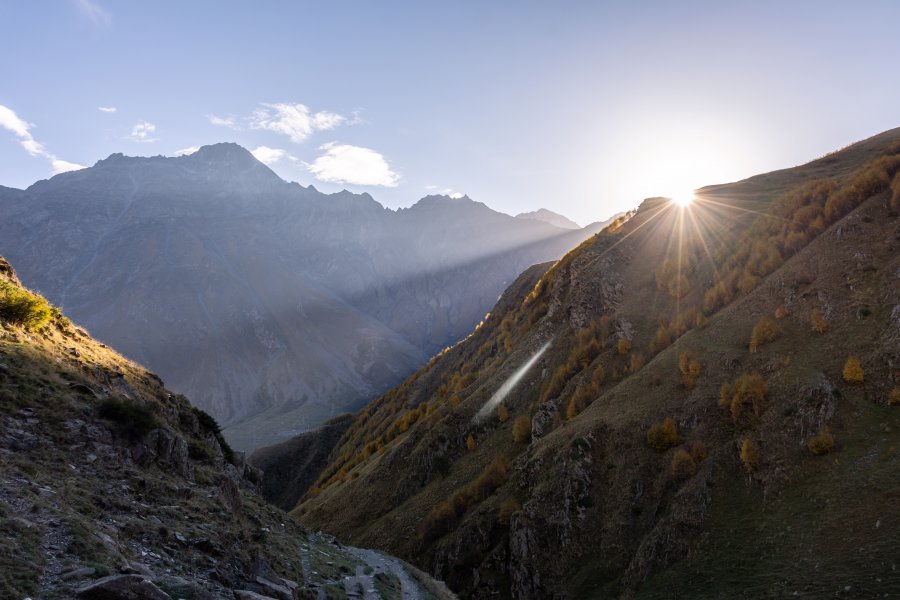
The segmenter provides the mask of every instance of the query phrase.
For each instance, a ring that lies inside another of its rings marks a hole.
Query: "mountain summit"
[[[0,250],[16,264],[25,283],[42,292],[101,339],[160,373],[171,386],[220,419],[235,446],[243,449],[274,442],[309,428],[338,413],[356,408],[401,380],[433,354],[465,336],[517,274],[532,264],[557,258],[598,229],[572,231],[504,215],[469,199],[425,198],[409,209],[389,211],[367,194],[327,193],[284,181],[239,144],[225,143],[206,146],[188,156],[140,158],[115,154],[86,169],[55,176],[23,190],[0,189]]]
[[[524,212],[517,215],[516,218],[541,221],[563,229],[579,229],[580,225],[562,215],[544,208],[529,212]]]

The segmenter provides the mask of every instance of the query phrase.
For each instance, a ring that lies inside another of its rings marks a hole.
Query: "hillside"
[[[0,595],[4,598],[123,598],[170,599],[347,598],[345,594],[376,586],[378,598],[400,598],[400,589],[432,598],[449,598],[442,585],[391,557],[341,545],[328,536],[310,533],[258,496],[259,471],[246,465],[223,441],[214,420],[162,386],[158,377],[99,343],[40,297],[22,288],[8,262],[0,258],[0,526],[4,540],[0,554]]]
[[[681,209],[664,199],[652,199],[566,255],[547,272],[526,273],[505,293],[487,318],[471,335],[363,410],[332,454],[330,463],[293,513],[305,524],[406,557],[471,598],[629,598],[890,597],[900,592],[895,555],[900,539],[900,455],[900,251],[900,129],[895,129],[805,165],[703,190],[689,208]]]
[[[432,354],[466,336],[516,274],[533,263],[556,259],[597,229],[567,230],[498,213],[471,199],[431,196],[400,212],[386,209],[367,194],[327,193],[284,181],[237,144],[215,144],[185,157],[127,157],[116,153],[89,168],[39,181],[25,190],[0,189],[0,252],[16,265],[25,284],[41,292],[105,342],[159,373],[172,388],[185,394],[224,425],[227,438],[243,450],[285,439],[346,410],[355,410],[414,371]]]
[[[564,229],[577,229],[581,228],[578,224],[564,216],[544,208],[535,211],[519,213],[515,218],[542,221]]]

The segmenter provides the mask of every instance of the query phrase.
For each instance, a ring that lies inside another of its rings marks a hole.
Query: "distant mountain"
[[[84,170],[61,174],[21,190],[0,187],[0,250],[14,262],[26,284],[39,290],[103,340],[161,374],[169,385],[218,418],[235,446],[242,449],[273,442],[312,427],[335,414],[357,408],[413,371],[429,356],[466,335],[516,275],[531,264],[555,259],[599,229],[595,226],[573,231],[501,214],[467,198],[426,197],[408,209],[389,211],[367,194],[327,193],[284,181],[241,146],[226,143],[207,146],[188,156],[139,158],[115,154]]]
[[[564,216],[547,209],[542,208],[535,211],[519,213],[515,218],[541,221],[563,229],[580,229],[581,226]]]

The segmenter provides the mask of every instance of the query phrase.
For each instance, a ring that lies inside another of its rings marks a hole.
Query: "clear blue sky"
[[[547,206],[584,224],[636,205],[644,196],[677,194],[683,190],[795,164],[900,124],[900,79],[898,75],[900,2],[588,2],[279,2],[62,0],[41,2],[0,1],[0,184],[22,188],[58,169],[91,164],[115,151],[133,155],[167,154],[216,141],[236,141],[266,159],[282,177],[327,190],[367,191],[388,207],[408,206],[430,191],[452,190],[511,213]]]

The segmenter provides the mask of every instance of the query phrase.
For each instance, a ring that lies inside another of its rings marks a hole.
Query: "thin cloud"
[[[156,127],[154,124],[144,121],[137,123],[132,129],[132,131],[128,137],[133,141],[141,143],[150,143],[158,141],[159,138],[154,138],[150,136],[156,131]]]
[[[286,135],[295,143],[301,143],[310,137],[314,132],[330,130],[346,122],[347,118],[339,114],[326,111],[312,112],[306,105],[298,103],[293,104],[279,103],[263,104],[255,110],[249,121],[250,128],[270,131]]]
[[[326,153],[316,158],[311,164],[305,164],[308,171],[321,181],[327,182],[374,186],[396,187],[400,179],[400,175],[392,170],[388,161],[377,151],[367,148],[343,144],[339,144],[332,142],[319,147]]]
[[[251,154],[259,161],[267,165],[272,164],[284,158],[287,154],[286,150],[264,146],[260,146],[255,149],[251,150]]]
[[[196,152],[200,149],[199,146],[192,146],[177,150],[174,153],[175,156],[183,156],[190,155]]]
[[[239,129],[236,120],[234,116],[222,117],[212,114],[207,115],[208,121],[213,125],[227,127],[233,129]]]
[[[117,112],[117,108],[115,107],[111,107],[101,106],[97,108],[99,109],[98,110],[105,113],[113,113]]]
[[[43,144],[34,139],[30,131],[34,125],[23,120],[10,108],[0,105],[0,127],[12,132],[18,139],[21,145],[30,156],[44,158],[50,161],[53,174],[82,169],[86,166],[60,159],[48,151]]]
[[[106,27],[111,26],[112,18],[110,13],[103,8],[96,0],[74,0],[74,4],[78,10],[84,17],[92,22],[95,26]]]
[[[450,198],[457,199],[463,198],[466,195],[451,188],[440,188],[440,186],[434,185],[426,185],[425,188],[426,190],[435,194],[440,195],[449,196]]]

